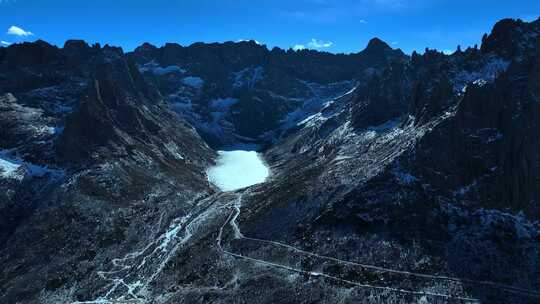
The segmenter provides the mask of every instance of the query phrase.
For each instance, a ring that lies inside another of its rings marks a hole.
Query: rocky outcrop
[[[540,34],[540,20],[538,20],[528,23],[518,19],[504,19],[496,23],[490,35],[485,34],[482,40],[482,45],[481,50],[485,53],[494,52],[498,55],[505,58],[521,58],[527,54],[530,50],[534,48]]]
[[[399,49],[392,49],[387,43],[383,41],[378,38],[372,38],[368,43],[365,49],[357,54],[351,55],[356,58],[358,65],[363,65],[365,69],[373,68],[374,67],[384,68],[394,62],[400,62],[405,61],[407,56]]]
[[[362,129],[371,126],[376,126],[381,125],[393,119],[397,120],[404,115],[407,109],[408,100],[410,97],[411,86],[410,81],[406,72],[406,65],[397,62],[392,64],[390,68],[385,70],[381,75],[375,75],[366,83],[357,88],[356,92],[357,96],[352,109],[352,122],[356,128]]]

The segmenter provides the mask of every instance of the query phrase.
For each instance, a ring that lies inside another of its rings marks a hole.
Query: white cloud
[[[309,48],[327,48],[332,46],[333,44],[333,42],[329,41],[318,40],[314,38],[312,38],[310,42],[307,44]]]
[[[312,38],[308,43],[304,44],[296,44],[291,48],[296,51],[307,49],[317,49],[328,48],[332,46],[334,42],[329,41],[317,40],[319,39]]]
[[[394,45],[398,45],[400,43],[396,41],[394,41],[390,44]]]
[[[454,53],[454,51],[449,49],[445,49],[444,51],[443,49],[443,53],[447,55],[450,55]]]
[[[365,19],[361,19],[360,18],[359,23],[363,24],[367,24],[368,23]]]
[[[27,31],[17,26],[12,26],[8,29],[7,34],[11,35],[20,36],[26,37],[27,36],[31,36],[35,34],[31,33],[33,32]]]
[[[6,41],[0,41],[0,44],[6,46],[12,45],[11,44],[11,43]]]

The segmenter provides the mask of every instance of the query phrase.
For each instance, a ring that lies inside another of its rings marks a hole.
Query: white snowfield
[[[0,177],[9,178],[13,178],[16,174],[16,172],[20,166],[20,165],[13,162],[7,159],[3,159],[0,155]]]
[[[59,177],[64,173],[60,170],[54,169],[44,166],[26,162],[16,155],[13,150],[0,149],[0,179],[8,179],[21,180],[25,178],[38,177],[43,177],[47,175],[54,177]]]
[[[231,191],[239,189],[263,182],[265,181],[269,174],[269,170],[267,167],[255,151],[247,151],[237,150],[235,151],[218,151],[219,155],[216,165],[208,170],[207,174],[209,181],[224,191]]]

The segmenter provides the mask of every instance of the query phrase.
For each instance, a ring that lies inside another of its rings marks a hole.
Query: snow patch
[[[405,185],[409,185],[414,183],[418,181],[419,179],[415,176],[410,173],[406,170],[398,163],[399,164],[394,165],[391,170],[392,176],[393,174],[399,184]]]
[[[482,67],[474,71],[460,71],[455,77],[453,82],[454,84],[454,90],[457,92],[465,92],[468,84],[471,83],[475,83],[476,85],[483,86],[494,81],[498,75],[505,71],[508,67],[510,63],[509,62],[498,57],[492,56],[487,61]]]
[[[189,76],[182,79],[182,83],[189,86],[199,89],[204,85],[204,81],[202,78],[194,76]]]
[[[184,160],[184,158],[180,151],[180,150],[176,143],[172,142],[168,142],[165,146],[168,152],[176,158],[182,160]]]
[[[154,61],[151,61],[147,63],[139,66],[139,71],[142,73],[146,72],[150,72],[156,75],[160,76],[172,73],[178,73],[183,74],[187,71],[179,66],[173,65],[165,67],[161,67],[159,64]]]
[[[252,68],[248,68],[232,73],[233,84],[233,88],[236,89],[243,87],[253,88],[256,83],[263,79],[264,68],[260,67],[256,67]]]
[[[497,230],[500,227],[513,227],[514,230],[518,238],[533,238],[540,235],[540,231],[538,228],[538,222],[532,222],[526,218],[526,216],[521,212],[517,214],[506,213],[499,210],[489,209],[480,209],[472,213],[472,216],[477,217],[485,229]]]
[[[395,176],[401,184],[411,184],[418,180],[416,177],[406,172],[402,172],[398,171],[393,173]]]
[[[226,139],[228,133],[234,136],[235,126],[230,120],[231,116],[231,107],[237,103],[238,103],[238,99],[228,97],[230,98],[223,98],[211,100],[208,105],[210,110],[209,114],[211,119],[208,121],[201,121],[200,117],[194,121],[194,125],[199,129],[209,134],[211,134],[222,139]]]
[[[232,191],[260,183],[265,181],[269,174],[269,170],[259,156],[257,152],[253,151],[246,151],[238,150],[236,151],[218,151],[219,156],[216,165],[208,169],[207,174],[209,181],[224,191]]]
[[[318,124],[318,122],[324,122],[329,118],[337,114],[333,111],[322,112],[326,110],[336,101],[352,93],[357,88],[357,83],[353,81],[346,81],[324,85],[309,82],[301,81],[306,87],[310,94],[310,98],[304,100],[303,104],[296,110],[289,113],[280,121],[282,130],[286,130],[298,126],[306,126],[310,127]]]
[[[234,98],[221,98],[219,99],[215,99],[210,102],[210,106],[213,108],[222,109],[227,109],[237,103],[238,103],[238,99]]]
[[[45,166],[38,165],[26,162],[15,155],[9,150],[0,150],[0,178],[8,178],[12,179],[21,180],[27,177],[43,177],[47,175],[51,175],[53,177],[57,177],[63,174],[61,170],[52,169]]]
[[[9,160],[10,159],[4,159],[0,154],[0,177],[4,178],[8,178],[19,179],[20,174],[18,171],[20,165]]]

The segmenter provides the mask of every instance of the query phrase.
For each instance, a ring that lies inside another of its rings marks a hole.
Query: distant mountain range
[[[61,49],[42,41],[0,47],[0,303],[531,303],[540,301],[540,19],[529,23],[512,19],[499,20],[480,46],[445,54],[434,49],[408,55],[376,38],[357,54],[335,54],[306,50],[269,49],[251,41],[191,45],[186,47],[171,43],[158,48],[146,43],[126,54],[120,48],[70,39]],[[207,181],[206,170],[216,162],[217,150],[257,149],[270,168],[271,175],[264,183],[225,193]]]

